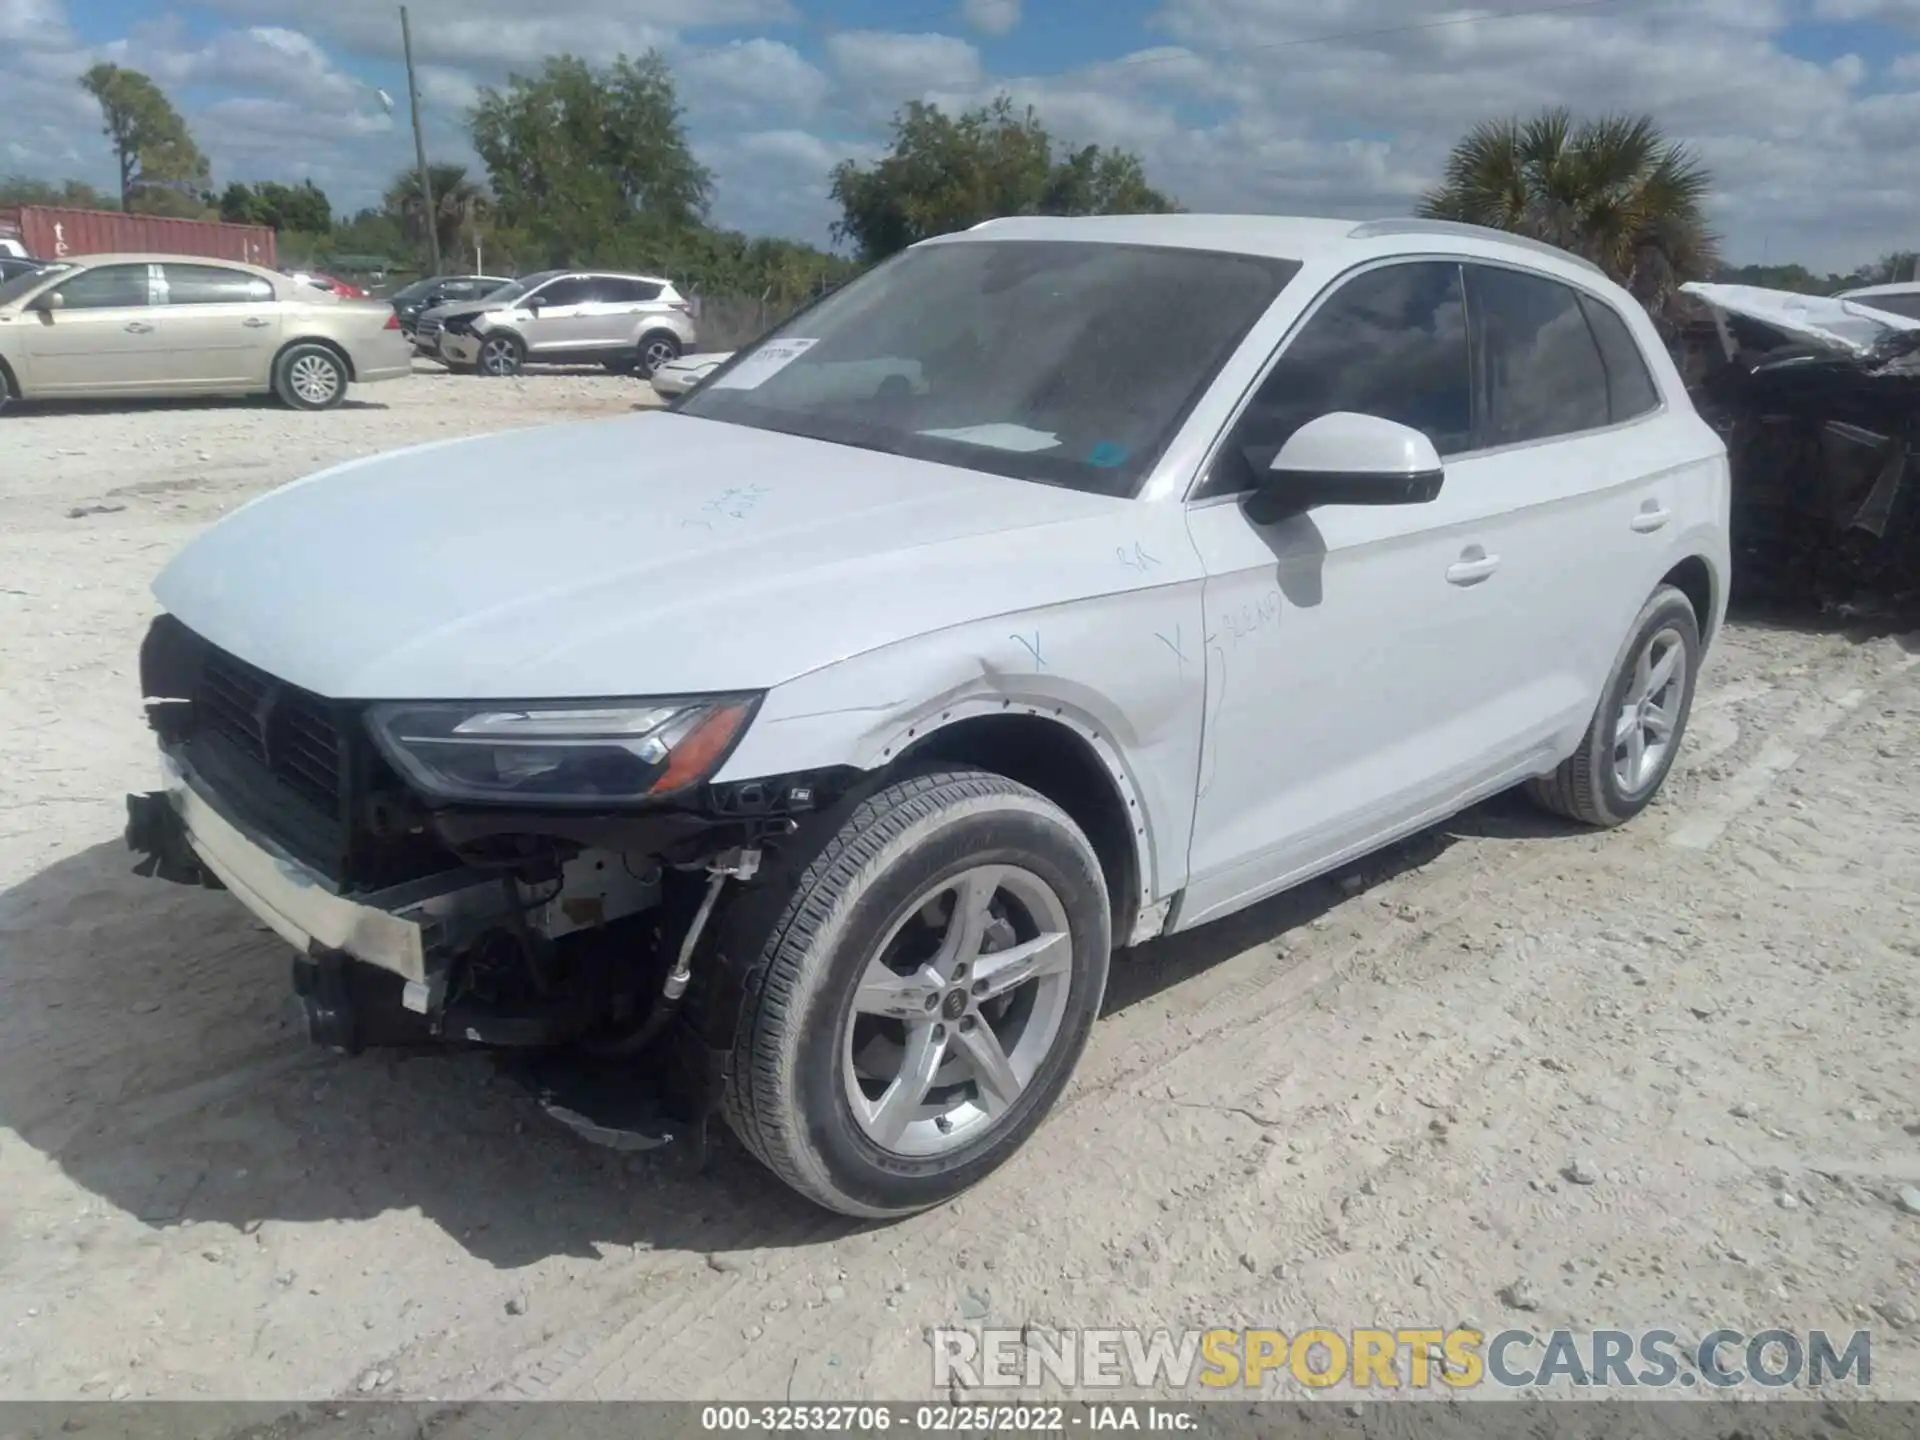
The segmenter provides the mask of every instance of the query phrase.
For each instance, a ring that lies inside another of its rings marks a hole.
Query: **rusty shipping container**
[[[276,234],[268,227],[51,206],[29,206],[0,211],[0,237],[19,239],[29,254],[45,260],[90,254],[140,252],[203,256],[241,261],[273,268],[277,265]]]

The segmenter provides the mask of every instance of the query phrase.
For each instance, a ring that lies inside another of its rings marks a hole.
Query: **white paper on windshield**
[[[755,389],[797,359],[818,342],[813,338],[796,338],[767,342],[744,359],[731,371],[712,382],[710,389]]]
[[[1061,443],[1056,435],[1012,423],[992,423],[975,426],[943,430],[931,430],[918,432],[927,437],[959,441],[1012,452],[1029,453],[1057,447]]]

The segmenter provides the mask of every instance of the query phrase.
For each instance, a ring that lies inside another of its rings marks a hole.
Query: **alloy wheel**
[[[662,338],[656,338],[645,345],[642,350],[641,357],[644,370],[649,375],[678,358],[678,347],[671,342]]]
[[[983,864],[946,879],[921,894],[870,960],[852,999],[840,1059],[846,1098],[857,1126],[873,1144],[900,1156],[931,1156],[980,1140],[1009,1115],[1060,1037],[1070,991],[1073,942],[1065,906],[1050,885],[1023,867]]]
[[[1676,731],[1685,694],[1687,646],[1679,630],[1669,626],[1656,630],[1641,648],[1624,694],[1614,730],[1613,775],[1622,795],[1634,797],[1661,775]]]
[[[493,338],[484,342],[480,351],[480,366],[487,374],[495,376],[511,376],[518,368],[518,353],[513,342],[504,338]]]
[[[289,383],[302,402],[315,407],[321,407],[330,403],[340,391],[342,377],[338,365],[326,356],[319,354],[307,354],[296,357],[289,371]]]

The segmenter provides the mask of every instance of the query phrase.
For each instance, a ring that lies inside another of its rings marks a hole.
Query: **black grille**
[[[326,701],[278,681],[226,653],[210,649],[203,667],[195,714],[204,725],[313,809],[333,817],[341,813],[344,795],[341,739]]]

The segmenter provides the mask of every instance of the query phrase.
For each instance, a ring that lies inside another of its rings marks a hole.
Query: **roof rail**
[[[1548,255],[1576,264],[1604,278],[1605,270],[1584,257],[1546,242],[1496,228],[1440,219],[1407,218],[1367,221],[1356,225],[1349,233],[1350,240],[1403,235],[1451,235],[1463,238],[1472,238]]]

